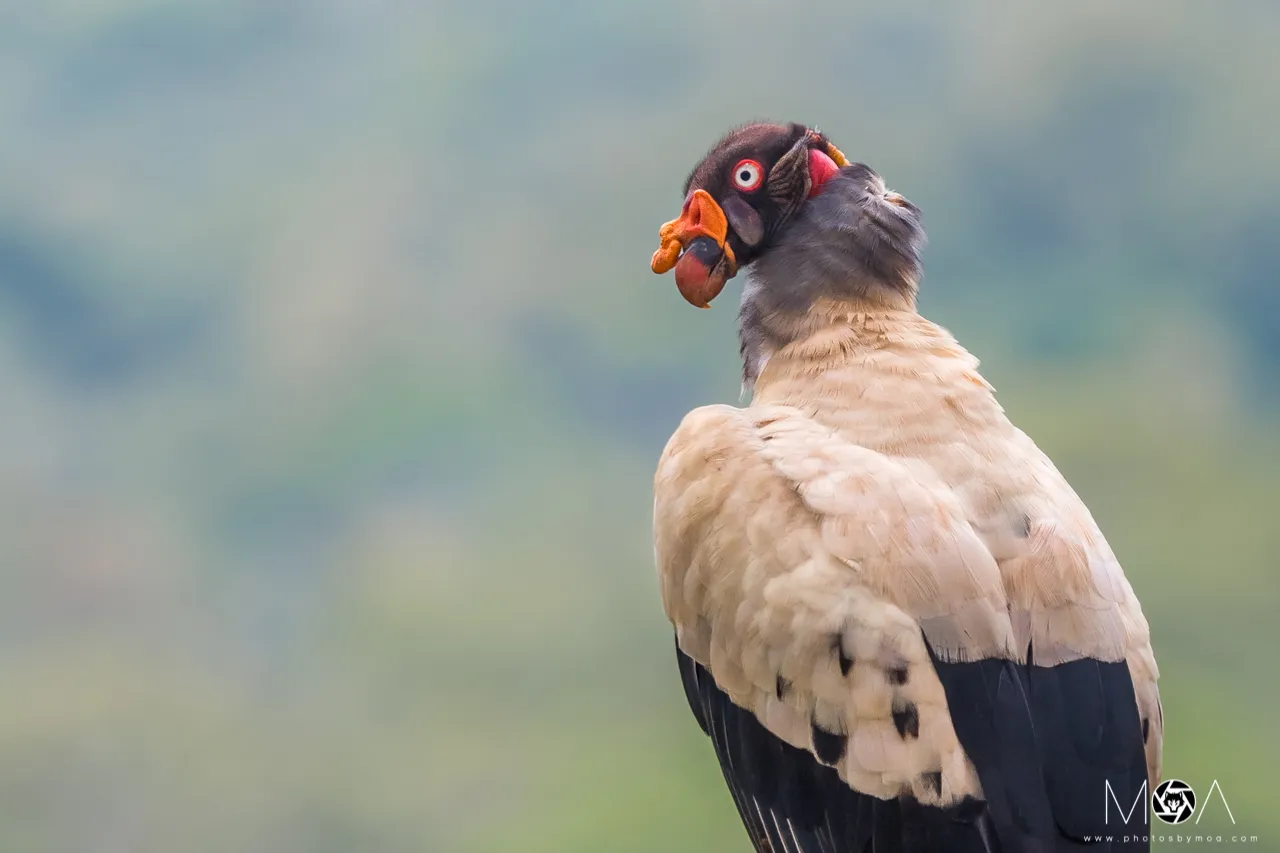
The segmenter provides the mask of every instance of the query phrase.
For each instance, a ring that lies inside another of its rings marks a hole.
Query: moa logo
[[[1198,801],[1194,790],[1185,780],[1169,779],[1161,783],[1149,797],[1150,812],[1166,824],[1181,824],[1194,817],[1194,823],[1198,825],[1213,800],[1215,791],[1233,826],[1236,822],[1218,780],[1214,779],[1197,813],[1196,809]],[[1116,794],[1108,780],[1106,784],[1104,813],[1106,822],[1111,824],[1112,807],[1127,826],[1137,810],[1147,802],[1148,783],[1144,781],[1127,809]],[[1144,825],[1149,823],[1149,816],[1144,812],[1142,816]]]

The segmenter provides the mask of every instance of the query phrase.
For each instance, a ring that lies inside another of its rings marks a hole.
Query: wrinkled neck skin
[[[770,355],[793,341],[800,340],[854,312],[915,312],[924,233],[917,208],[887,201],[883,181],[865,165],[848,165],[824,186],[821,193],[804,203],[750,268],[742,295],[739,323],[744,395],[751,390]]]

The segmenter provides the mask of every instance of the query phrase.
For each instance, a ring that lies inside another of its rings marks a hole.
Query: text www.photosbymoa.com
[[[1229,836],[1217,835],[1174,835],[1166,836],[1162,835],[1144,836],[1108,836],[1085,836],[1083,840],[1087,843],[1092,842],[1117,842],[1121,843],[1144,842],[1171,843],[1211,843],[1215,844],[1238,843],[1258,843],[1258,835],[1233,835]]]

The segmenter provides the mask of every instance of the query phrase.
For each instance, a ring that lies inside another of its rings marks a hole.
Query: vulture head
[[[780,124],[758,122],[735,128],[718,141],[693,169],[684,186],[684,201],[680,216],[660,227],[660,245],[650,265],[659,275],[674,268],[677,287],[688,302],[704,309],[738,271],[754,264],[754,278],[776,305],[808,303],[818,297],[875,296],[880,289],[913,303],[919,274],[919,255],[924,236],[918,209],[899,194],[891,191],[870,167],[851,162],[822,133],[798,123]]]

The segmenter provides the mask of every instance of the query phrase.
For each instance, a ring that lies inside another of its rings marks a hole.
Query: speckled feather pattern
[[[1122,570],[1089,512],[1048,458],[1006,418],[972,356],[948,334],[909,307],[887,308],[859,299],[825,298],[794,319],[784,343],[762,360],[749,407],[708,406],[689,413],[667,445],[655,477],[655,545],[663,603],[682,650],[711,673],[720,689],[784,742],[815,753],[856,791],[887,799],[907,793],[928,806],[984,796],[978,774],[957,738],[930,651],[941,661],[1004,659],[1046,667],[1078,660],[1127,661],[1146,738],[1147,771],[1152,784],[1159,779],[1162,719],[1147,622]],[[824,749],[823,733],[844,736],[838,755]]]

